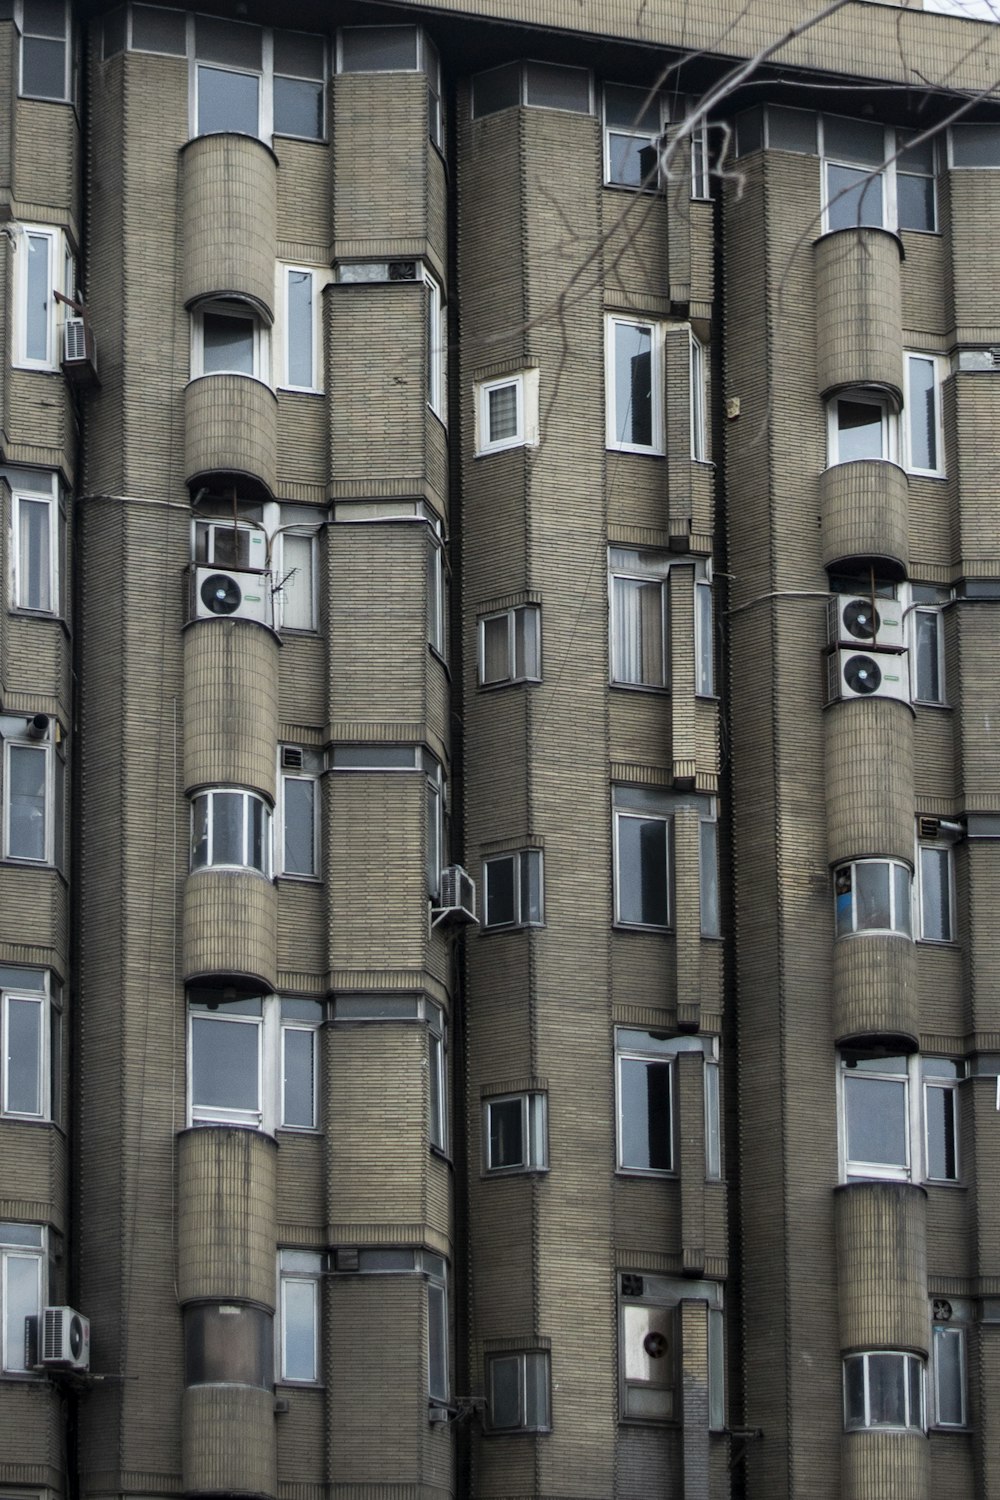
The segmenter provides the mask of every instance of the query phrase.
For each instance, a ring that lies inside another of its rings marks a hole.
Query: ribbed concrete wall
[[[927,1193],[921,1187],[901,1182],[859,1181],[840,1186],[835,1194],[840,1343],[843,1352],[887,1348],[927,1353],[929,1330],[926,1228]]]
[[[928,1500],[929,1444],[923,1433],[869,1431],[844,1434],[842,1441],[842,1456],[840,1500]]]
[[[887,386],[901,402],[903,358],[900,264],[903,245],[893,233],[877,228],[851,228],[824,235],[815,245],[817,338],[817,385],[821,396],[846,386]]]
[[[273,1392],[238,1385],[205,1385],[188,1387],[183,1394],[181,1427],[183,1488],[187,1495],[230,1495],[274,1497],[277,1493],[277,1473]]]
[[[203,1126],[186,1131],[178,1137],[178,1299],[182,1303],[196,1299],[224,1301],[252,1301],[274,1310],[276,1270],[276,1179],[278,1147],[273,1138],[257,1131],[225,1126]]]
[[[250,788],[274,800],[278,734],[278,671],[279,643],[272,633],[251,622],[223,618],[197,621],[184,632],[184,790],[223,783]],[[266,576],[262,581],[264,588],[270,585]]]
[[[889,934],[860,934],[837,939],[833,952],[832,1003],[835,1040],[839,1043],[855,1038],[881,1036],[907,1038],[916,1048],[919,1029],[918,995],[916,981],[916,949],[914,943],[904,936]]]
[[[236,295],[253,300],[270,321],[273,317],[276,245],[277,161],[273,152],[260,140],[237,134],[212,134],[190,140],[180,153],[182,235],[184,245],[182,294],[186,306],[208,296]]]
[[[821,515],[822,560],[825,568],[832,568],[849,560],[888,560],[897,572],[905,576],[909,555],[909,486],[906,472],[895,464],[878,460],[858,460],[826,468],[820,475],[819,488]]]
[[[253,871],[202,869],[190,875],[185,883],[183,919],[183,973],[186,983],[198,979],[236,982],[239,987],[271,991],[276,989],[277,890],[275,884]]]
[[[831,864],[865,855],[892,856],[912,864],[914,843],[914,717],[907,705],[888,699],[870,698],[832,705],[824,715],[828,854]]]
[[[257,489],[272,493],[276,483],[277,400],[273,391],[260,380],[236,374],[213,374],[190,381],[185,390],[185,477],[190,486],[214,476],[244,477]]]

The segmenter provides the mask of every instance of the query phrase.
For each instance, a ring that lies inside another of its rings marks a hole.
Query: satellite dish
[[[200,590],[202,602],[211,613],[224,616],[234,614],[242,602],[242,592],[236,580],[230,575],[215,572],[203,580]]]
[[[842,612],[844,628],[850,635],[859,640],[874,640],[881,625],[879,613],[870,600],[855,598],[845,605]]]
[[[844,681],[853,693],[860,695],[869,695],[877,692],[882,682],[882,672],[873,657],[859,654],[851,657],[843,664]]]

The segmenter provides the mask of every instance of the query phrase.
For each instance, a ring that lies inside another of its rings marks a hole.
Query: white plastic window
[[[25,1356],[25,1318],[39,1317],[46,1301],[47,1268],[46,1257],[46,1231],[41,1226],[18,1223],[2,1223],[0,1227],[0,1327],[2,1331],[2,1371],[7,1374],[29,1374]]]
[[[278,1255],[279,1293],[276,1326],[276,1361],[279,1382],[315,1385],[320,1379],[320,1305],[324,1257],[317,1252],[284,1249]]]
[[[908,937],[912,936],[911,913],[911,870],[899,860],[861,860],[838,866],[834,873],[836,931],[837,937],[866,932],[894,932]]]
[[[286,876],[317,878],[319,871],[319,781],[314,774],[282,774],[280,787],[281,855],[280,873]]]
[[[613,547],[609,554],[611,680],[615,683],[648,688],[665,688],[669,681],[669,644],[668,640],[670,560],[661,554]]]
[[[15,985],[4,981],[4,971],[0,970],[0,1057],[2,1064],[0,1101],[3,1116],[39,1120],[52,1119],[52,1090],[59,1080],[53,1078],[54,1042],[58,1034],[59,1014],[53,1015],[44,971],[8,971],[8,980],[20,981]]]
[[[904,413],[905,459],[907,470],[916,474],[938,477],[944,477],[944,456],[942,394],[942,362],[938,356],[908,353],[905,358],[905,402]]]
[[[28,736],[33,721],[8,720],[0,728],[3,738],[2,780],[3,802],[3,854],[6,859],[49,865],[54,859],[55,821],[53,814],[55,769],[51,744],[47,738],[38,739]]]
[[[828,466],[867,459],[896,461],[897,418],[886,400],[868,395],[859,390],[832,399],[828,404]]]
[[[658,187],[658,143],[666,118],[665,102],[656,94],[644,88],[618,84],[605,84],[603,92],[604,126],[604,181],[610,185],[649,190]]]
[[[479,681],[482,686],[496,686],[512,682],[541,680],[541,613],[538,605],[525,605],[482,616],[479,621],[478,644]]]
[[[71,14],[69,5],[62,0],[19,0],[17,15],[21,34],[19,90],[22,96],[59,102],[69,101],[72,96]]]
[[[237,300],[218,299],[201,305],[192,315],[191,378],[219,374],[237,374],[254,377],[267,383],[269,376],[269,334],[256,311],[248,303]]]
[[[271,872],[271,812],[267,803],[255,793],[233,789],[217,789],[196,794],[192,800],[192,831],[191,870],[213,867],[251,868],[269,877]]]
[[[664,450],[663,377],[662,369],[663,349],[662,327],[654,323],[610,316],[606,322],[606,353],[607,447],[624,452],[662,454]]]
[[[879,1351],[848,1356],[844,1361],[844,1423],[847,1430],[869,1429],[924,1430],[924,1361],[915,1355],[901,1352]]]
[[[547,1165],[547,1098],[545,1094],[528,1092],[492,1098],[485,1102],[483,1114],[485,1170],[491,1174],[543,1170]]]
[[[528,849],[490,857],[483,860],[483,884],[484,928],[502,928],[543,925],[544,920],[543,893],[543,858],[541,849]]]
[[[12,563],[13,603],[15,608],[50,614],[59,612],[60,513],[57,477],[40,471],[17,470],[7,472],[12,491]]]
[[[323,1005],[316,1000],[272,997],[217,1002],[191,1001],[189,1008],[188,1069],[189,1117],[192,1124],[232,1123],[273,1133],[276,1128],[311,1131],[316,1128],[318,1109],[318,1028],[323,1018]]]

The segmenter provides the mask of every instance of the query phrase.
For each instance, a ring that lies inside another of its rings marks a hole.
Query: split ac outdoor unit
[[[828,697],[830,701],[872,697],[885,697],[908,703],[910,699],[907,654],[903,653],[860,652],[838,647],[827,657],[828,675]]]
[[[64,319],[62,366],[63,372],[71,382],[86,385],[97,384],[97,364],[96,341],[92,330],[82,316],[68,316]]]
[[[829,602],[829,645],[841,645],[880,651],[905,649],[903,606],[898,600],[844,594],[833,597]]]
[[[40,1357],[42,1365],[68,1370],[85,1371],[89,1369],[90,1357],[90,1321],[70,1307],[46,1307],[43,1312]]]
[[[194,617],[198,619],[218,617],[253,620],[266,625],[270,625],[271,607],[270,574],[257,572],[222,571],[208,566],[200,566],[195,569]]]
[[[434,925],[446,920],[462,923],[476,922],[476,896],[475,883],[463,867],[455,865],[446,867],[441,871],[440,890],[434,913]]]

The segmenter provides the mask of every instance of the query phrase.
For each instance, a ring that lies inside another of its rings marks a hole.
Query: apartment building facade
[[[0,1499],[521,1500],[986,1498],[1000,1494],[1000,1081],[1000,970],[990,892],[1000,889],[997,673],[1000,137],[1000,35],[986,23],[854,0],[821,17],[790,3],[694,16],[678,5],[374,4],[202,7],[0,0],[0,1057]]]

